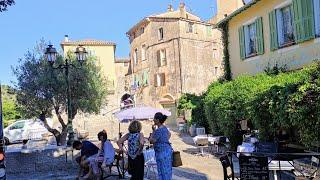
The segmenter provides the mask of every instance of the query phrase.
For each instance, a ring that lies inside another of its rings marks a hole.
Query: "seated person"
[[[102,131],[97,134],[99,141],[101,141],[101,147],[99,152],[95,159],[91,159],[90,162],[90,168],[91,168],[90,172],[93,171],[94,175],[99,177],[100,172],[99,167],[99,163],[103,164],[102,165],[102,168],[104,168],[107,166],[112,164],[114,160],[115,155],[115,151],[112,144],[111,143],[107,138],[107,134],[105,130]]]
[[[80,169],[77,180],[81,175],[83,170],[88,169],[89,169],[89,172],[82,178],[89,178],[91,174],[89,166],[89,163],[91,159],[95,159],[99,151],[99,148],[95,145],[92,143],[88,141],[81,141],[83,142],[78,141],[74,141],[73,146],[73,148],[77,150],[81,150],[80,155],[81,156],[77,159],[76,159],[80,166]]]

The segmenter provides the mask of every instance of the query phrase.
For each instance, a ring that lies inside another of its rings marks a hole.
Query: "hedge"
[[[213,134],[225,135],[230,138],[232,148],[235,149],[236,145],[241,142],[241,138],[237,132],[237,123],[242,120],[248,120],[253,123],[254,128],[259,129],[261,140],[272,141],[278,129],[285,129],[294,128],[299,129],[297,133],[299,142],[306,146],[310,146],[316,142],[319,142],[320,116],[320,105],[319,101],[320,85],[320,64],[316,63],[308,67],[294,72],[281,73],[277,75],[269,75],[265,73],[259,74],[255,76],[241,76],[229,82],[216,82],[211,84],[203,99],[205,118],[208,123]]]

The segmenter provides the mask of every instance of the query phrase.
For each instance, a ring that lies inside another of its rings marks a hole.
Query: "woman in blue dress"
[[[171,180],[172,178],[172,150],[173,152],[171,145],[169,141],[171,134],[168,129],[163,123],[167,120],[167,116],[163,114],[159,112],[155,114],[154,119],[154,124],[156,125],[151,128],[154,130],[149,139],[150,143],[154,144],[154,147],[157,165],[158,175],[158,179],[161,180]],[[155,126],[158,126],[157,130]]]

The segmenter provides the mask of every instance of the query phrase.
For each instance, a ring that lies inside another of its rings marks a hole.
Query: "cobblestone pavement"
[[[203,156],[196,156],[195,153],[199,151],[193,144],[192,138],[188,135],[180,135],[176,132],[172,132],[171,140],[174,150],[180,151],[182,160],[184,165],[178,168],[174,168],[173,173],[173,179],[178,180],[186,179],[195,180],[204,180],[208,179],[213,180],[219,180],[223,179],[222,167],[218,159],[211,155],[202,157]],[[7,174],[7,179],[11,180],[26,180],[24,179],[37,180],[58,179],[64,180],[75,179],[77,172],[77,168],[70,170],[54,170],[54,169],[40,173],[31,174],[21,173],[22,174],[11,173]],[[17,148],[21,147],[21,144],[17,144],[9,147],[10,148]],[[151,177],[148,179],[155,179],[156,173],[151,173]],[[149,132],[144,132],[145,136],[149,134]],[[145,129],[149,129],[148,127],[144,126]]]

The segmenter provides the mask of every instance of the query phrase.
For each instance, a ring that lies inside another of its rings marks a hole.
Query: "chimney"
[[[64,42],[69,42],[69,38],[68,35],[65,35],[64,38]]]
[[[182,18],[186,18],[187,17],[186,6],[185,8],[185,3],[181,2],[179,6],[180,13],[180,17]]]
[[[169,3],[167,11],[169,12],[173,12],[174,10],[172,5],[170,4]]]

